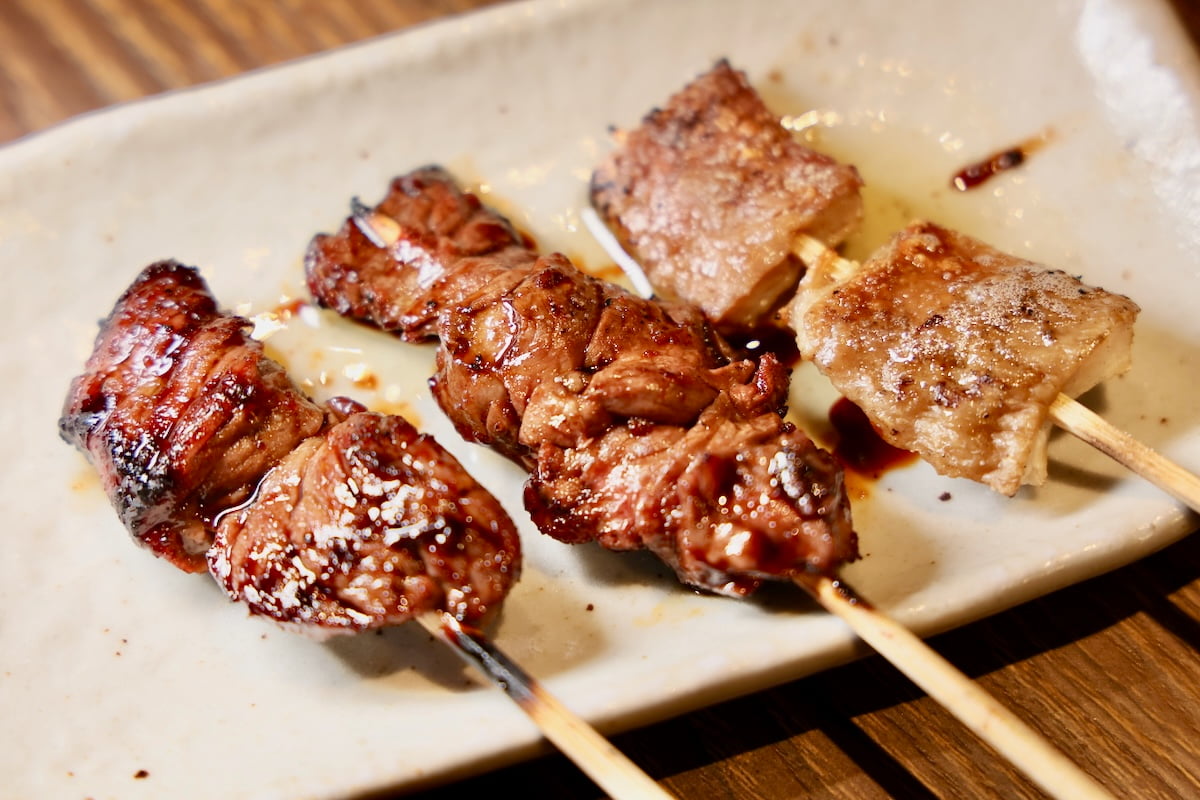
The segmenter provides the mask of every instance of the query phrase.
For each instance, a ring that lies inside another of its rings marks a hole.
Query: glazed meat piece
[[[694,587],[736,595],[750,592],[766,577],[780,578],[806,571],[831,572],[858,554],[837,464],[780,416],[787,389],[787,372],[770,356],[759,364],[739,359],[696,308],[645,300],[578,270],[562,255],[519,254],[511,247],[494,256],[455,257],[453,249],[436,243],[436,232],[396,222],[392,215],[413,216],[380,208],[359,211],[337,236],[316,238],[308,256],[309,273],[326,274],[329,258],[341,259],[335,269],[354,274],[340,240],[366,225],[385,248],[368,256],[371,265],[382,255],[392,258],[398,273],[422,268],[407,257],[412,240],[426,241],[425,253],[449,253],[436,286],[422,293],[419,282],[395,276],[387,285],[410,292],[388,300],[405,307],[437,306],[440,345],[432,387],[439,404],[466,438],[493,446],[531,471],[525,502],[540,530],[569,543],[596,540],[613,550],[648,548],[674,568],[681,581]],[[436,193],[459,190],[447,181]]]
[[[441,608],[462,620],[476,622],[500,603],[519,574],[519,544],[514,526],[499,504],[434,439],[419,433],[402,418],[357,410],[322,435],[305,440],[266,476],[253,502],[222,516],[209,557],[212,573],[232,598],[245,602],[253,612],[310,630],[358,630],[397,624],[420,612]]]
[[[85,373],[73,382],[59,430],[90,457],[121,517],[136,538],[187,571],[209,570],[232,598],[243,601],[252,612],[314,633],[359,630],[395,624],[423,611],[442,609],[465,621],[477,621],[502,600],[520,572],[520,549],[515,527],[499,503],[478,484],[447,451],[399,417],[374,414],[348,398],[334,398],[323,408],[302,394],[248,333],[249,321],[221,313],[196,269],[163,261],[144,269],[104,322]]]
[[[683,584],[734,597],[752,593],[763,580],[784,578],[806,572],[833,574],[841,564],[857,559],[857,545],[840,471],[832,457],[776,413],[743,414],[729,395],[721,395],[691,426],[649,425],[633,419],[573,448],[540,447],[533,476],[526,488],[526,504],[538,529],[566,542],[594,540],[612,550],[648,549],[673,568]]]
[[[695,308],[650,303],[579,271],[561,254],[551,254],[497,277],[457,306],[446,308],[439,331],[442,344],[432,390],[467,438],[488,444],[530,467],[529,456],[543,443],[567,448],[601,434],[618,421],[627,418],[687,426],[722,392],[747,381],[755,369],[750,361],[731,362],[731,353]]]
[[[135,540],[186,571],[203,571],[217,514],[248,499],[266,471],[324,425],[326,412],[300,393],[276,363],[266,358],[260,344],[249,337],[247,320],[221,314],[196,270],[168,260],[148,267],[117,302],[101,328],[83,374],[72,381],[59,425],[62,438],[80,448],[98,471],[104,488]]]
[[[1073,397],[1128,368],[1137,306],[1128,298],[1086,285],[1067,274],[1008,255],[974,239],[925,221],[905,228],[858,269],[832,258],[811,265],[794,302],[793,323],[802,355],[813,362],[845,396],[863,409],[883,438],[899,447],[919,453],[942,474],[972,478],[1010,496],[1024,483],[1040,484],[1045,479],[1049,405],[1060,392]]]
[[[793,251],[797,235],[806,234],[834,247],[856,228],[863,212],[858,171],[802,145],[780,123],[742,73],[723,60],[646,116],[639,127],[622,135],[616,148],[592,175],[591,203],[625,249],[635,256],[658,293],[698,305],[722,330],[756,326],[791,297],[804,267]]]
[[[847,536],[829,536],[830,527],[846,532],[851,527],[836,465],[778,414],[788,386],[788,374],[771,355],[760,364],[732,359],[697,309],[649,302],[580,272],[560,255],[550,255],[508,280],[494,280],[445,317],[433,389],[439,403],[466,436],[517,457],[533,471],[525,499],[539,529],[565,542],[595,540],[611,550],[651,549],[687,583],[729,593],[749,592],[764,575],[785,575],[799,565],[824,572],[854,555]]]
[[[461,299],[461,294],[485,282],[492,272],[485,267],[467,270],[464,276],[451,278],[443,271],[463,259],[487,255],[486,264],[524,261],[531,257],[527,244],[504,217],[482,206],[475,195],[457,191],[445,170],[433,165],[394,179],[373,220],[396,246],[381,250],[376,232],[361,221],[350,217],[336,236],[318,235],[310,247],[306,265],[307,284],[315,299],[340,314],[397,333],[410,342],[434,337],[439,310]],[[407,268],[396,269],[397,260]]]

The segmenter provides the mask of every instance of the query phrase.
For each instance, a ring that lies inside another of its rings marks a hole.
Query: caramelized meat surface
[[[1045,479],[1049,405],[1060,392],[1072,397],[1129,368],[1133,323],[1139,308],[1128,298],[1086,285],[1067,274],[1008,255],[974,239],[924,221],[905,228],[858,269],[846,270],[830,261],[812,267],[802,283],[792,312],[800,351],[870,418],[882,437],[897,446],[918,453],[943,474],[976,479],[1005,494],[1014,494],[1022,483],[1040,483]]]
[[[265,477],[255,501],[222,517],[209,558],[212,573],[231,596],[246,603],[253,612],[307,628],[352,630],[398,624],[417,612],[445,609],[461,620],[477,621],[503,600],[519,572],[519,544],[514,526],[499,504],[433,438],[420,434],[402,418],[357,411],[322,435],[304,441]]]
[[[81,448],[99,471],[111,501],[136,539],[187,571],[209,570],[232,598],[243,601],[252,612],[314,633],[358,630],[400,623],[416,612],[440,609],[474,622],[501,602],[520,571],[520,549],[515,527],[501,506],[443,448],[399,417],[369,413],[353,400],[334,398],[323,408],[302,394],[248,333],[248,321],[221,313],[196,269],[165,261],[144,269],[104,322],[85,373],[73,381],[59,428],[64,438]]]
[[[62,437],[82,450],[99,473],[104,488],[134,539],[184,570],[202,571],[213,534],[213,520],[221,512],[248,499],[266,471],[325,424],[325,412],[298,391],[278,364],[265,357],[260,344],[249,337],[247,320],[221,314],[196,270],[167,260],[148,267],[118,301],[101,328],[84,373],[72,381],[59,425]]]
[[[311,244],[306,261],[306,281],[315,299],[340,314],[397,333],[410,342],[433,338],[439,312],[493,275],[492,262],[525,261],[531,256],[522,238],[504,217],[482,206],[475,195],[459,192],[445,171],[433,165],[394,179],[372,222],[385,229],[378,234],[361,220],[350,218],[336,235],[318,235]],[[469,262],[477,267],[457,276],[446,271],[463,259],[488,258]],[[379,246],[378,236],[385,234],[393,245],[386,249]]]
[[[688,425],[722,392],[747,381],[754,369],[750,361],[731,362],[731,354],[699,313],[690,307],[653,304],[579,271],[562,255],[552,254],[495,278],[459,305],[448,308],[438,329],[442,343],[433,389],[443,408],[451,408],[463,434],[521,460],[545,443],[566,448],[603,433],[619,420],[635,417],[649,422]]]
[[[648,114],[638,127],[622,135],[617,147],[592,175],[591,202],[623,247],[637,259],[655,288],[665,296],[696,304],[722,328],[755,327],[790,297],[803,269],[793,252],[796,236],[803,233],[836,247],[858,224],[863,212],[858,171],[802,145],[780,123],[742,73],[722,61]]]
[[[779,363],[767,357],[761,364],[735,358],[730,348],[695,307],[647,301],[578,270],[561,254],[543,256],[509,247],[493,256],[458,256],[452,247],[436,244],[436,232],[411,225],[412,215],[382,209],[402,198],[393,188],[384,204],[349,221],[340,234],[315,239],[308,258],[310,272],[325,274],[330,258],[343,259],[348,251],[337,242],[365,223],[385,246],[366,260],[390,257],[397,273],[421,269],[406,258],[411,240],[425,239],[427,253],[450,254],[436,271],[441,277],[422,291],[419,282],[396,277],[388,284],[408,292],[388,299],[402,307],[436,307],[439,348],[432,388],[441,407],[466,438],[493,446],[531,471],[525,502],[540,530],[566,542],[598,541],[611,549],[649,548],[674,568],[681,581],[694,587],[737,595],[752,591],[762,579],[815,570],[829,573],[858,554],[837,464],[780,416],[789,377]],[[434,194],[458,190],[448,179]],[[336,268],[352,274],[354,265],[342,259]],[[410,222],[393,224],[393,213]]]

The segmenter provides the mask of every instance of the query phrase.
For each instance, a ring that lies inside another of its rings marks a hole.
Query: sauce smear
[[[764,325],[759,327],[730,332],[725,335],[726,341],[737,350],[749,358],[758,360],[767,352],[772,352],[785,367],[794,368],[800,361],[800,356],[794,333],[787,329],[769,325]]]
[[[893,446],[883,440],[874,429],[866,415],[860,408],[846,398],[839,398],[830,409],[829,419],[837,435],[837,441],[833,451],[835,457],[848,469],[863,475],[879,478],[886,470],[906,465],[915,461],[917,456],[910,452]]]
[[[1052,132],[1046,131],[1015,146],[998,152],[986,158],[965,167],[954,175],[950,184],[959,191],[967,191],[980,185],[1001,172],[1017,167],[1024,163],[1030,155],[1042,147],[1050,140]]]

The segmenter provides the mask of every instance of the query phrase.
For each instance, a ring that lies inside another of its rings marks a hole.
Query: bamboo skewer
[[[855,596],[846,585],[821,577],[797,580],[823,607],[839,616],[862,638],[947,709],[1048,792],[1057,797],[1107,797],[1103,789],[994,700],[910,632]],[[1182,468],[1066,395],[1059,394],[1050,406],[1049,420],[1196,510],[1200,511],[1200,477]],[[811,237],[801,237],[795,252],[807,265],[825,263],[841,274],[857,267]]]
[[[1200,477],[1168,459],[1129,434],[1116,428],[1088,408],[1061,393],[1050,406],[1050,418],[1055,424],[1087,443],[1195,510],[1200,512]]]
[[[673,797],[595,730],[571,712],[557,699],[478,631],[464,627],[453,617],[443,612],[427,612],[416,616],[421,625],[499,687],[528,715],[555,746],[615,800],[631,799],[662,800]]]
[[[821,606],[841,619],[862,639],[965,725],[1053,797],[1068,799],[1113,798],[1110,794],[1047,741],[909,630],[866,602],[842,581],[815,574],[796,577],[793,582],[813,597]]]

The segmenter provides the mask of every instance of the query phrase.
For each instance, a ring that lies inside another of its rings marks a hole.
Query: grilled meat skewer
[[[619,146],[594,170],[590,190],[592,203],[624,249],[634,254],[656,291],[672,299],[698,305],[722,331],[759,327],[789,298],[804,268],[793,249],[798,236],[810,236],[834,248],[858,227],[862,214],[861,179],[856,169],[806,147],[783,127],[742,73],[723,59],[648,114],[636,128],[618,133]]]
[[[782,308],[769,323],[794,329],[801,356],[813,362],[840,392],[862,409],[885,441],[920,455],[942,474],[975,479],[1006,495],[1045,481],[1050,408],[1060,394],[1072,397],[1127,369],[1136,305],[1128,299],[1002,252],[967,236],[924,221],[907,227],[859,268],[836,257],[820,224],[806,229],[788,222],[814,212],[813,195],[821,183],[805,184],[785,159],[774,165],[761,159],[762,139],[791,143],[792,137],[740,73],[724,62],[695,79],[627,134],[593,173],[591,200],[600,217],[650,279],[652,287],[703,305],[712,287],[721,287],[724,308]],[[776,242],[796,264],[768,285],[746,280],[746,259],[725,245],[726,219],[746,220],[738,235],[747,242]],[[680,240],[705,258],[685,262],[663,261],[663,243]],[[728,186],[786,185],[765,205],[754,189],[730,193]],[[702,282],[684,280],[701,266],[708,279]],[[710,101],[701,114],[694,109],[700,97]],[[678,175],[677,179],[649,181],[659,174]],[[716,170],[713,153],[723,154]]]
[[[301,392],[249,334],[249,321],[221,312],[197,270],[169,261],[148,266],[118,301],[101,328],[84,373],[72,381],[59,426],[62,437],[82,450],[99,472],[107,495],[136,540],[187,572],[209,569],[228,594],[255,613],[314,632],[351,631],[396,624],[418,613],[438,609],[475,623],[500,603],[519,573],[520,549],[514,525],[501,506],[444,449],[401,418],[371,413],[345,397],[319,406]]]
[[[1086,284],[1071,275],[999,251],[975,239],[926,221],[908,225],[860,266],[835,258],[814,257],[793,303],[791,320],[800,350],[848,398],[865,411],[882,437],[893,445],[917,453],[942,474],[976,480],[1003,494],[1014,495],[1022,484],[1042,485],[1047,475],[1047,445],[1052,405],[1061,394],[1072,398],[1129,368],[1137,305],[1127,298]]]
[[[209,570],[229,596],[259,615],[311,635],[363,631],[415,619],[508,694],[557,746],[614,797],[668,798],[668,794],[485,638],[477,626],[501,603],[520,571],[520,548],[515,527],[503,508],[449,453],[402,418],[372,413],[349,398],[333,398],[323,407],[306,398],[248,334],[248,320],[221,313],[197,270],[168,260],[147,267],[121,297],[102,326],[84,373],[72,381],[59,427],[63,438],[80,448],[99,471],[107,494],[136,540],[186,571]]]
[[[503,218],[457,187],[446,171],[430,166],[394,180],[385,199],[372,210],[359,207],[336,234],[315,236],[305,263],[310,290],[322,304],[414,341],[438,337],[437,370],[430,384],[439,403],[465,438],[491,446],[531,471],[524,501],[539,529],[567,543],[594,540],[613,550],[650,548],[689,586],[737,596],[753,591],[763,580],[808,572],[831,573],[858,554],[838,465],[781,415],[788,384],[788,372],[770,355],[757,363],[739,358],[695,307],[645,300],[580,271],[562,254],[539,255]]]

